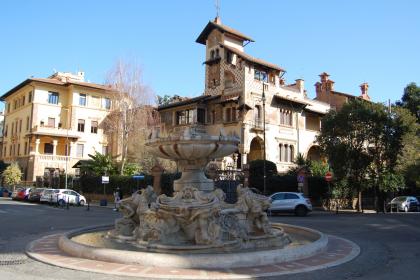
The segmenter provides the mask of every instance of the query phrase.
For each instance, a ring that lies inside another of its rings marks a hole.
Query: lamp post
[[[264,144],[263,149],[264,147],[263,154],[263,160],[264,158],[263,165],[263,192],[265,196],[267,194],[266,189],[266,137],[265,118],[265,103],[266,99],[265,94],[265,85],[264,80],[262,84],[263,86],[262,96],[263,110],[263,142]]]
[[[61,108],[66,111],[67,111],[66,120],[66,154],[65,161],[66,159],[65,170],[65,189],[69,188],[68,187],[68,166],[69,148],[69,143],[68,139],[69,139],[68,135],[69,131],[69,108]]]

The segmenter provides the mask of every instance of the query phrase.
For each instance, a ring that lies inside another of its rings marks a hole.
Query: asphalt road
[[[270,218],[274,221],[309,227],[319,230],[325,233],[343,237],[357,243],[361,248],[361,254],[355,260],[337,267],[305,273],[276,277],[270,279],[307,280],[365,279],[420,279],[420,213],[378,214],[368,214],[346,213],[338,214],[323,212],[315,212],[306,217],[296,217],[289,215],[281,215]],[[25,258],[24,249],[27,243],[42,236],[65,231],[76,228],[98,224],[111,224],[120,214],[108,208],[92,207],[90,212],[80,207],[72,207],[68,210],[42,205],[14,202],[0,197],[0,280],[7,279],[20,279],[24,280],[35,279],[72,279],[83,280],[91,279],[108,280],[112,279],[119,280],[128,278],[77,271],[59,268]],[[17,264],[1,265],[1,260],[11,258],[20,259],[25,263]]]

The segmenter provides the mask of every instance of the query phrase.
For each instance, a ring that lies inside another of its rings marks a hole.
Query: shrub
[[[298,188],[297,187],[297,180],[296,176],[290,175],[275,175],[268,178],[266,185],[267,183],[267,190],[269,194],[271,194],[277,192],[297,192]]]
[[[251,161],[249,164],[249,182],[250,186],[259,189],[262,193],[264,190],[263,182],[264,180],[264,160],[254,160],[256,161]],[[268,182],[272,176],[277,174],[277,168],[274,162],[268,161],[266,159],[265,163],[266,179],[266,187],[268,191]]]

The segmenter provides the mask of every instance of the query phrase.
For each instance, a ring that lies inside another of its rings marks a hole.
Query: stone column
[[[35,154],[38,155],[39,154],[39,150],[40,140],[38,137],[35,141]]]
[[[56,154],[57,147],[58,141],[59,140],[53,140],[53,156],[57,155]]]
[[[164,170],[160,165],[156,165],[151,169],[151,173],[153,177],[153,186],[154,192],[158,195],[162,194],[161,193],[161,176]]]
[[[76,155],[76,143],[72,141],[69,141],[69,148],[70,146],[69,155],[71,157],[75,157]]]

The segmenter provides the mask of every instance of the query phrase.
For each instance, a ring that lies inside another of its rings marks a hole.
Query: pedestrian
[[[120,199],[121,199],[120,195],[120,191],[119,187],[117,187],[114,192],[114,209],[112,210],[117,211],[118,211]]]

